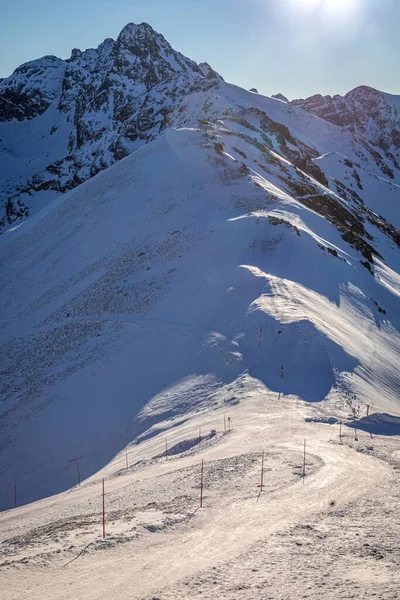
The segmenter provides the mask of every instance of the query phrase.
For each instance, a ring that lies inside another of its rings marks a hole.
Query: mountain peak
[[[130,43],[138,38],[151,37],[159,35],[149,24],[144,22],[140,24],[136,24],[132,22],[125,25],[118,36],[117,41],[124,43]]]

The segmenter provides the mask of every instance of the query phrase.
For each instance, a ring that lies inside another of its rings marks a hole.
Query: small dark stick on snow
[[[203,506],[203,480],[204,464],[204,460],[203,458],[201,465],[201,473],[200,492],[200,508],[204,507]]]
[[[228,417],[228,432],[232,431],[231,430],[231,419],[232,418]]]
[[[367,411],[366,415],[368,418],[369,414],[369,410],[370,406],[368,404],[367,406]]]
[[[77,471],[78,483],[79,487],[81,482],[80,476],[80,473],[79,460],[80,459],[76,458]]]
[[[262,453],[261,466],[261,475],[260,488],[260,492],[264,491],[263,490],[263,484],[264,466],[264,449]]]
[[[304,448],[303,465],[303,484],[304,486],[304,482],[306,474],[306,439],[304,439]]]

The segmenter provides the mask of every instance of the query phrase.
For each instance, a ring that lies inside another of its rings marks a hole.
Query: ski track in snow
[[[320,411],[295,399],[264,393],[256,385],[254,392],[227,412],[233,421],[233,431],[204,446],[164,460],[148,461],[163,448],[164,435],[157,435],[130,449],[130,461],[141,461],[136,465],[124,470],[124,453],[78,488],[55,499],[46,499],[0,515],[0,548],[13,548],[1,566],[4,600],[22,599],[26,589],[32,597],[42,597],[50,600],[152,598],[164,599],[200,597],[215,598],[216,589],[222,597],[253,598],[256,593],[267,593],[269,598],[281,598],[284,592],[318,599],[323,589],[328,598],[351,598],[350,586],[360,590],[354,592],[356,598],[368,598],[378,581],[383,592],[378,598],[395,599],[400,579],[397,567],[400,553],[395,544],[398,527],[393,521],[380,520],[383,513],[391,509],[388,494],[399,496],[398,486],[400,451],[386,445],[383,438],[359,432],[356,443],[351,430],[343,427],[343,444],[338,443],[338,424],[305,423],[306,415],[327,415],[328,406]],[[197,436],[199,423],[204,433],[215,423],[222,424],[223,410],[196,415],[170,432],[169,443]],[[354,507],[372,506],[381,501],[374,518],[379,520],[387,542],[385,550],[362,531],[368,529],[368,521],[354,515]],[[101,479],[104,475],[106,484],[107,539],[101,542]],[[204,509],[198,510],[200,460],[205,460]],[[334,543],[327,547],[323,539],[339,526],[344,541],[339,550]],[[265,450],[264,492],[259,494],[261,448]],[[323,583],[317,565],[334,561]],[[307,441],[306,479],[301,478],[304,437]],[[393,456],[392,463],[381,458],[390,448]],[[302,539],[307,534],[316,536],[312,542]],[[343,419],[343,409],[331,408]],[[48,532],[41,543],[41,528]],[[354,543],[359,543],[360,551],[353,552]],[[377,560],[374,554],[383,552],[383,559]],[[324,544],[324,553],[320,556],[319,544]],[[348,571],[342,581],[344,565]]]

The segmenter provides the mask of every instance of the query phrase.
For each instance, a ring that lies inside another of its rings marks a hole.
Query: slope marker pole
[[[260,492],[264,491],[263,490],[263,485],[264,467],[264,450],[262,451],[261,468],[261,475],[260,488]]]
[[[201,473],[200,492],[200,508],[204,507],[203,506],[203,481],[204,463],[204,459],[202,459],[201,468]]]
[[[105,529],[105,484],[104,479],[103,477],[102,484],[102,522],[103,540],[106,536]]]
[[[80,459],[76,458],[77,472],[78,480],[78,484],[80,487],[81,480],[80,475],[80,471],[79,460]]]
[[[303,484],[304,486],[304,482],[306,473],[306,439],[304,439],[304,447],[303,464]]]

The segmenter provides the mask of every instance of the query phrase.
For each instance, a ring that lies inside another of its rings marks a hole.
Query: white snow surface
[[[163,134],[0,236],[1,373],[0,454],[0,533],[4,600],[30,597],[99,599],[204,597],[253,598],[268,587],[271,598],[296,597],[298,582],[287,577],[288,566],[297,560],[304,568],[299,587],[307,594],[310,562],[282,540],[316,547],[312,558],[324,572],[329,568],[310,536],[329,536],[326,556],[336,563],[329,580],[331,596],[346,598],[346,579],[361,587],[359,598],[368,598],[378,581],[391,600],[398,589],[397,550],[390,554],[380,537],[373,546],[386,557],[378,566],[351,553],[357,541],[349,526],[347,554],[338,545],[342,510],[346,524],[361,523],[360,503],[376,528],[373,507],[393,507],[398,451],[400,312],[399,249],[374,220],[365,224],[376,252],[368,270],[361,252],[342,237],[342,217],[354,219],[356,203],[328,180],[328,186],[299,170],[283,152],[279,129],[270,138],[271,147],[263,146],[263,118],[288,127],[295,148],[313,148],[316,162],[327,162],[327,171],[344,167],[339,156],[358,161],[351,134],[298,108],[221,82],[214,90],[188,95]],[[355,408],[359,437],[343,425],[344,444],[338,444],[337,423],[333,440],[331,418],[351,421]],[[101,479],[106,478],[108,538],[101,542]],[[205,508],[197,513],[200,459],[206,460]],[[261,449],[266,449],[267,493],[257,500]],[[390,441],[375,429],[382,413],[390,414]],[[307,479],[300,481],[304,438],[308,438]],[[321,197],[338,212],[326,216],[316,211]],[[309,598],[320,598],[323,582],[313,583]],[[223,417],[232,419],[233,431],[223,436]],[[367,404],[377,417],[363,424]],[[283,562],[273,571],[270,566],[279,552]],[[78,458],[83,483],[76,487]],[[394,544],[396,529],[384,531]],[[377,178],[379,169],[368,162],[368,167]],[[388,182],[374,178],[382,191]],[[18,508],[13,510],[15,481]],[[329,508],[331,500],[340,504],[337,510]],[[165,442],[171,454],[165,461]],[[344,594],[334,596],[338,584]]]
[[[377,234],[378,249],[386,260],[375,258],[373,275],[359,263],[363,257],[343,240],[334,224],[301,203],[282,185],[280,164],[292,170],[290,162],[274,152],[278,166],[262,169],[253,139],[240,134],[245,127],[227,118],[205,128],[195,127],[190,113],[197,114],[205,97],[195,93],[187,100],[188,126],[172,129],[69,193],[0,238],[2,328],[2,421],[1,470],[8,483],[0,492],[1,508],[10,508],[9,484],[18,478],[21,502],[28,502],[68,488],[75,480],[75,457],[84,456],[88,475],[99,469],[157,419],[216,403],[220,393],[245,373],[260,380],[267,389],[293,395],[307,401],[320,402],[339,389],[357,395],[358,400],[389,412],[398,411],[399,299],[398,252]],[[275,118],[287,113],[290,127],[300,135],[304,111],[221,83],[227,95],[215,94],[212,111],[222,111],[223,102],[246,109],[246,102],[262,106]],[[335,146],[335,127],[327,123],[314,133],[320,144]],[[314,180],[315,190],[336,195]],[[286,377],[279,377],[283,363]]]

